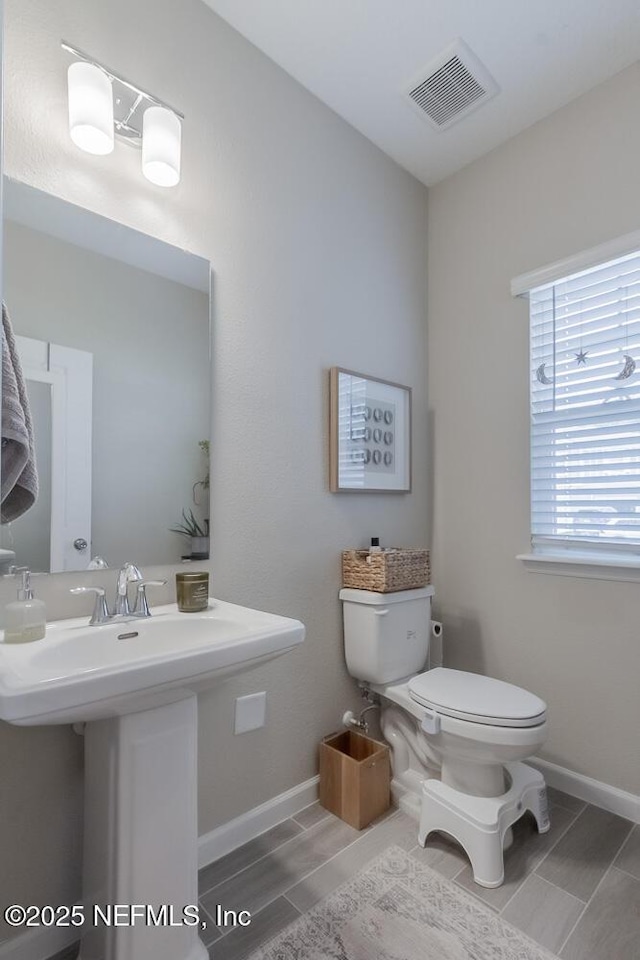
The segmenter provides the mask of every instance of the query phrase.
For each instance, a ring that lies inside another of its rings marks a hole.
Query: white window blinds
[[[585,549],[636,550],[640,547],[640,251],[530,290],[532,435],[531,444],[532,541],[535,548],[561,544]]]

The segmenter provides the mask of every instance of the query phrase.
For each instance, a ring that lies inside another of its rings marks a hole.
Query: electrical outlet
[[[240,734],[264,727],[266,718],[266,691],[254,694],[248,695],[237,698],[235,702],[235,715],[234,734]]]

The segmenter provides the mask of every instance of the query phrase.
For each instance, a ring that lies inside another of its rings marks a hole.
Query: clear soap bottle
[[[8,604],[5,610],[5,620],[4,643],[19,643],[35,641],[44,638],[46,631],[46,608],[44,602],[35,598],[31,584],[31,572],[25,568],[20,571],[22,575],[22,582],[17,595],[17,600]]]

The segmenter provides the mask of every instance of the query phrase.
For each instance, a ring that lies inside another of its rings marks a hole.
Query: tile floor
[[[513,847],[505,854],[505,882],[499,889],[484,889],[474,884],[466,856],[453,844],[432,837],[424,850],[417,845],[417,824],[396,810],[360,834],[315,804],[294,817],[203,870],[200,877],[201,905],[211,917],[219,903],[225,909],[248,909],[253,916],[250,927],[221,930],[212,925],[205,936],[212,960],[240,960],[318,902],[393,843],[401,846],[483,902],[563,960],[640,960],[640,827],[553,789],[549,789],[552,825],[548,834],[540,836],[527,818],[515,825]]]
[[[505,883],[492,890],[475,886],[466,857],[454,844],[432,837],[424,850],[417,845],[417,824],[399,811],[391,811],[368,829],[357,832],[316,804],[200,871],[200,904],[209,928],[202,934],[213,960],[240,960],[317,903],[391,845],[399,845],[470,893],[563,960],[640,960],[640,826],[550,788],[552,828],[547,835],[539,836],[528,818],[515,825],[513,846],[505,855]],[[250,910],[252,918],[251,926],[219,929],[214,922],[218,904],[225,910]],[[70,960],[75,955],[68,951],[51,960]]]

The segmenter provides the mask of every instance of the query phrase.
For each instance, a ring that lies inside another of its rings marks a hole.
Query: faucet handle
[[[146,595],[146,588],[149,586],[164,586],[167,582],[166,578],[159,580],[144,580],[138,583],[136,597],[136,601],[132,615],[142,618],[146,618],[151,616]]]
[[[104,588],[100,587],[92,587],[80,586],[69,589],[71,594],[78,595],[93,593],[96,595],[94,609],[89,625],[94,625],[107,622],[110,618],[106,600],[106,592]]]

